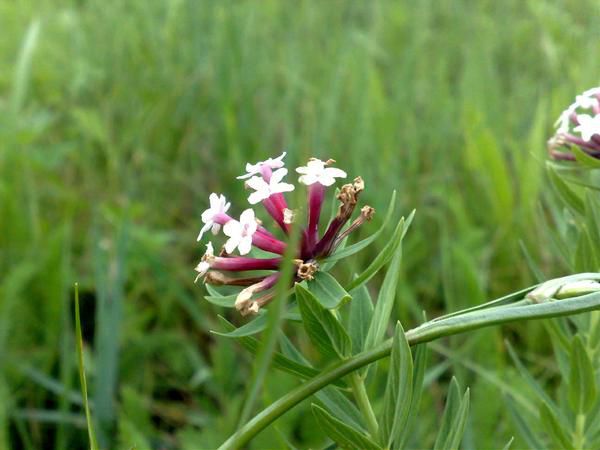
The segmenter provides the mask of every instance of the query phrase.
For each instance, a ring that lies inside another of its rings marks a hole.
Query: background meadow
[[[396,315],[408,329],[428,317],[470,306],[535,283],[528,259],[534,261],[545,277],[567,274],[569,264],[553,246],[551,191],[544,174],[545,142],[552,132],[552,122],[577,93],[597,83],[600,66],[600,5],[593,1],[302,1],[20,1],[0,1],[0,265],[0,449],[87,448],[87,436],[78,379],[73,324],[73,283],[79,282],[87,369],[93,413],[103,448],[172,449],[215,448],[235,429],[252,359],[236,342],[211,336],[208,330],[221,328],[216,315],[225,311],[203,301],[204,287],[194,284],[194,267],[205,249],[195,241],[210,192],[231,196],[238,214],[246,197],[239,176],[245,164],[287,151],[291,167],[312,156],[337,159],[337,166],[366,179],[365,201],[383,213],[394,188],[403,214],[418,210],[404,243],[403,277],[396,297]],[[432,344],[420,419],[414,439],[424,447],[433,445],[451,375],[471,389],[471,410],[463,448],[500,448],[515,435],[514,449],[525,446],[507,409],[506,396],[527,397],[530,391],[508,355],[505,340],[509,340],[531,373],[551,392],[560,378],[544,327],[539,323],[474,332]],[[304,403],[260,435],[251,448],[323,447],[327,442]],[[261,396],[266,404],[298,383],[292,377],[271,370]],[[345,280],[377,253],[375,247],[335,270]],[[298,335],[301,346],[310,354],[310,342]],[[229,310],[227,318],[239,324],[244,320]],[[381,215],[361,233],[376,230]]]

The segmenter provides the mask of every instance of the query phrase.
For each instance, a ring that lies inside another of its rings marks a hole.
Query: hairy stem
[[[427,322],[418,327],[406,332],[406,337],[410,345],[432,341],[439,338],[489,326],[518,321],[570,315],[600,309],[600,292],[579,297],[556,301],[550,300],[540,303],[521,306],[510,306],[474,311],[440,320]],[[308,380],[271,404],[240,428],[219,448],[223,450],[240,448],[251,440],[258,433],[294,406],[326,386],[352,372],[389,355],[392,345],[391,338],[376,346],[335,364],[313,378]]]

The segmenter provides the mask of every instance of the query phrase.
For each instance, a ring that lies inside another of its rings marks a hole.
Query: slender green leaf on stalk
[[[588,229],[593,241],[595,249],[600,248],[600,201],[596,193],[586,189],[585,198],[585,216]],[[598,255],[596,255],[596,256],[598,260]]]
[[[542,426],[553,442],[552,448],[560,448],[565,450],[574,448],[568,433],[563,427],[563,425],[552,412],[545,403],[540,403],[540,419]]]
[[[383,340],[391,315],[395,299],[399,279],[402,260],[402,249],[398,248],[390,264],[381,287],[374,310],[373,316],[365,342],[365,349],[373,348]]]
[[[527,383],[532,392],[533,392],[555,413],[560,415],[561,413],[560,409],[548,395],[544,389],[528,371],[521,361],[508,340],[505,340],[505,344],[509,354],[519,373]]]
[[[293,360],[281,353],[274,352],[272,364],[274,368],[291,374],[299,377],[303,379],[308,379],[318,375],[320,372],[304,363],[301,363]],[[253,355],[257,353],[260,343],[256,338],[245,336],[236,337],[240,344]],[[220,315],[219,318],[224,327],[229,330],[235,330],[235,326]],[[339,386],[345,386],[344,383],[340,382]]]
[[[468,418],[470,401],[470,391],[468,387],[462,398],[459,408],[454,418],[447,438],[440,448],[444,450],[453,450],[458,449],[462,440]]]
[[[461,401],[460,398],[460,388],[455,377],[453,377],[448,388],[448,392],[444,412],[442,417],[442,421],[434,446],[434,450],[444,449],[445,443],[449,440],[453,424],[459,410]]]
[[[349,292],[350,291],[370,280],[382,267],[400,251],[401,247],[401,243],[414,217],[415,211],[413,210],[406,220],[402,218],[396,227],[386,247],[376,256],[368,267],[360,274],[351,281],[346,288]]]
[[[414,356],[412,389],[412,393],[410,397],[410,407],[406,424],[401,430],[395,444],[395,448],[406,448],[407,439],[414,423],[418,416],[423,388],[423,384],[426,370],[428,350],[427,345],[423,344],[415,346]]]
[[[214,296],[210,295],[204,297],[205,300],[214,305],[222,307],[231,308],[235,307],[235,302],[237,297],[237,293],[232,295],[224,296]]]
[[[86,419],[89,442],[91,450],[98,450],[99,448],[96,438],[94,426],[90,410],[88,398],[87,387],[83,355],[83,342],[81,326],[79,303],[79,297],[78,284],[75,284],[75,316],[76,338],[77,344],[78,366],[83,401]]]
[[[372,300],[366,285],[364,284],[351,292],[352,297],[352,301],[350,305],[348,328],[352,343],[353,352],[357,353],[363,350],[366,337],[372,321],[374,307]]]
[[[548,170],[549,177],[555,190],[558,195],[567,206],[580,215],[584,215],[584,206],[582,201],[579,197],[561,178],[553,167],[549,167]]]
[[[503,450],[510,450],[511,447],[514,441],[514,437],[511,437],[509,441],[507,443],[502,449]]]
[[[267,313],[260,310],[258,316],[249,322],[229,332],[221,332],[213,330],[209,331],[213,334],[224,337],[231,338],[238,338],[253,335],[263,331],[267,326]],[[300,317],[297,313],[289,312],[284,315],[284,319],[292,321],[299,321]]]
[[[591,169],[600,169],[600,160],[596,158],[591,156],[585,152],[581,150],[578,146],[571,146],[571,150],[575,157],[578,162],[585,167]]]
[[[335,278],[328,273],[324,272],[317,272],[313,280],[307,282],[306,286],[308,289],[322,306],[327,309],[334,309],[351,300],[351,296],[348,293],[338,282]]]
[[[534,432],[534,425],[532,422],[533,419],[527,419],[523,417],[521,408],[517,406],[510,395],[505,395],[505,402],[507,406],[507,409],[515,425],[521,436],[528,446],[535,449],[544,448],[543,439]]]
[[[383,411],[380,430],[381,438],[380,442],[384,444],[386,448],[391,448],[392,442],[396,442],[400,434],[405,427],[410,411],[413,386],[413,363],[411,351],[400,322],[397,322],[392,345],[390,365],[385,392]]]
[[[382,448],[366,435],[332,416],[322,408],[315,404],[311,405],[317,422],[327,436],[339,445],[342,449],[361,450],[377,450]]]
[[[572,341],[570,370],[568,392],[568,399],[570,405],[577,414],[585,414],[593,407],[597,397],[597,393],[594,369],[591,360],[580,336],[576,335]]]
[[[594,270],[598,269],[598,262],[596,259],[596,254],[595,247],[589,232],[585,224],[581,224],[574,257],[574,262],[575,270],[579,271],[590,270]]]
[[[325,309],[318,301],[310,291],[305,288],[300,284],[296,284],[296,294],[304,326],[310,339],[324,354],[341,358],[348,356],[351,351],[351,342],[349,337],[343,327],[330,310]]]
[[[379,229],[366,238],[354,244],[338,250],[332,255],[326,258],[323,262],[326,263],[337,261],[352,255],[360,251],[368,246],[373,242],[381,235],[391,219],[395,207],[396,191],[394,190],[384,219]]]

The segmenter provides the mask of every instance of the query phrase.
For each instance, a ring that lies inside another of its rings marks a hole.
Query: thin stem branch
[[[377,439],[377,435],[379,426],[370,402],[363,379],[357,372],[353,372],[349,378],[354,396],[361,411],[367,423],[367,426],[370,434],[373,439]]]
[[[540,303],[522,306],[511,306],[475,311],[434,322],[427,322],[418,327],[406,332],[406,338],[411,346],[471,330],[504,323],[569,315],[600,309],[600,292],[575,298],[556,301],[550,300]],[[283,414],[302,401],[333,382],[352,372],[389,355],[392,347],[392,339],[388,339],[374,348],[367,350],[335,364],[310,380],[306,381],[267,407],[239,429],[219,448],[223,450],[240,448],[250,441],[253,437]]]

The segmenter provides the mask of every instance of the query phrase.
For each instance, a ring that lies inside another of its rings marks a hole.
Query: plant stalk
[[[359,407],[366,421],[369,432],[372,438],[376,441],[379,426],[366,391],[364,380],[357,372],[353,372],[349,378],[353,393]]]

